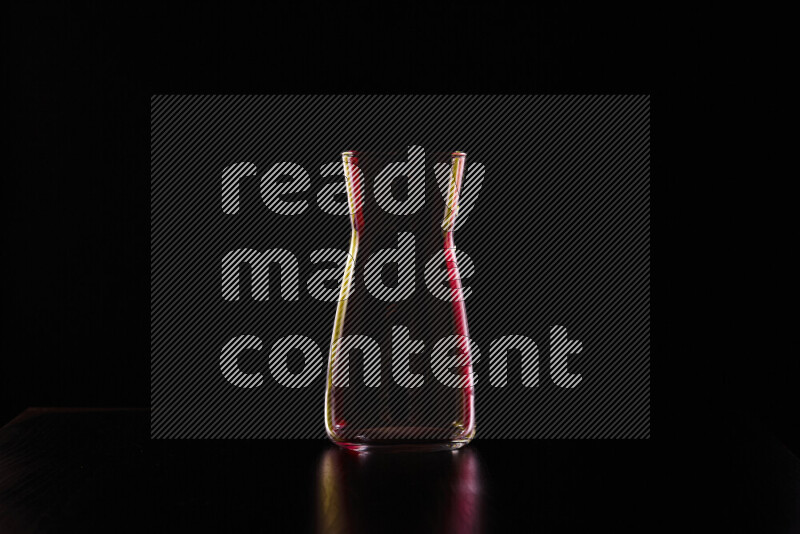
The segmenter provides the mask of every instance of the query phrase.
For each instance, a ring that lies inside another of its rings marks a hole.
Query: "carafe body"
[[[472,440],[475,430],[472,352],[462,286],[453,232],[466,157],[461,151],[425,161],[424,149],[411,146],[407,153],[365,152],[346,152],[342,155],[352,230],[350,245],[343,273],[329,356],[325,402],[325,428],[331,440],[346,449],[420,450],[457,449]]]

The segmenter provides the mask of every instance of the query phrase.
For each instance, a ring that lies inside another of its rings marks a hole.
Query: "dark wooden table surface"
[[[664,506],[675,516],[689,515],[690,500],[681,489],[665,489],[655,482],[661,461],[650,441],[477,441],[455,453],[357,455],[340,450],[323,440],[247,440],[168,441],[150,440],[148,411],[29,408],[0,430],[0,532],[282,532],[353,533],[411,532],[415,533],[649,531],[664,520]],[[700,459],[709,475],[683,481],[681,488],[700,485],[701,492],[715,496],[702,506],[719,531],[791,532],[798,528],[799,461],[777,441],[742,438],[719,443],[730,450],[717,462]]]

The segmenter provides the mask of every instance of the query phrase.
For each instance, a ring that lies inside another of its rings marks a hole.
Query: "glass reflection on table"
[[[439,534],[462,534],[483,532],[483,503],[484,493],[480,462],[477,453],[469,447],[451,452],[423,453],[357,453],[332,446],[320,456],[317,473],[316,512],[316,529],[319,534],[351,534],[385,532],[435,532]]]

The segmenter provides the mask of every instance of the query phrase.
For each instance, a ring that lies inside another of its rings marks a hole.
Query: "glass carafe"
[[[407,152],[346,152],[342,154],[352,230],[350,246],[342,280],[328,362],[325,408],[326,431],[332,442],[352,450],[432,450],[460,448],[471,440],[475,431],[472,354],[453,232],[466,155],[460,152],[427,158],[422,147],[410,147]]]

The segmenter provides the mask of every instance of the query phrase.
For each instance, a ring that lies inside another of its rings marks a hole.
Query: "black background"
[[[5,214],[8,333],[4,338],[2,419],[6,421],[26,406],[149,406],[149,210],[149,98],[152,94],[187,93],[300,93],[478,93],[603,93],[644,94],[651,93],[651,60],[646,52],[648,38],[644,22],[611,12],[610,24],[597,24],[596,13],[571,9],[501,8],[474,12],[455,5],[434,9],[397,6],[386,11],[341,12],[330,16],[283,12],[280,7],[242,10],[207,6],[162,7],[156,12],[112,10],[97,4],[32,10],[15,6],[5,20],[6,81],[15,96],[6,100],[8,142]]]
[[[342,9],[322,16],[309,6],[291,14],[279,6],[255,4],[249,8],[180,4],[147,12],[142,5],[115,11],[103,4],[50,7],[14,5],[6,9],[3,22],[4,84],[14,96],[4,99],[5,141],[4,217],[5,293],[0,418],[5,421],[27,406],[149,406],[148,197],[149,95],[159,93],[652,93],[656,71],[669,80],[679,116],[672,142],[680,169],[653,173],[658,216],[671,224],[655,223],[659,243],[675,231],[670,250],[659,251],[657,286],[685,289],[679,296],[656,290],[659,322],[655,372],[661,376],[655,419],[675,415],[668,437],[686,444],[722,425],[748,424],[776,435],[797,451],[791,342],[758,343],[775,309],[746,306],[742,299],[756,294],[759,279],[752,271],[729,274],[766,247],[747,248],[760,237],[750,226],[758,200],[735,211],[738,218],[716,216],[715,209],[726,203],[725,192],[746,182],[731,182],[720,167],[742,158],[718,134],[733,124],[728,103],[752,102],[741,84],[753,80],[736,68],[753,65],[753,55],[735,56],[718,45],[708,52],[707,26],[690,22],[667,33],[660,48],[690,50],[679,59],[661,63],[650,14],[600,8],[532,8],[497,3],[478,12],[456,3],[436,9],[393,4],[381,12]],[[442,65],[468,66],[474,76],[442,76]],[[687,199],[702,211],[687,215],[682,202]],[[672,157],[667,149],[655,158],[657,167]],[[712,83],[721,72],[735,84]]]

